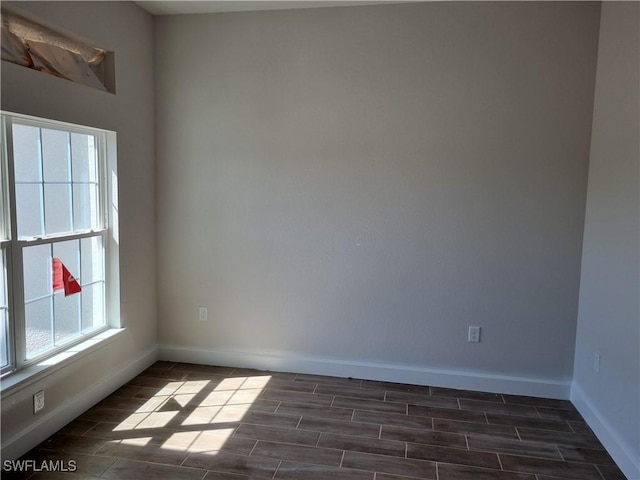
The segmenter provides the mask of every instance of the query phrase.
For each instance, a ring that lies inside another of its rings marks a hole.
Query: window
[[[107,137],[109,132],[14,114],[2,114],[2,187],[0,225],[1,252],[0,285],[0,343],[3,374],[35,363],[108,328],[110,285],[108,274],[110,246],[115,225],[107,207],[114,193],[109,190],[108,174]],[[75,281],[79,289],[65,288]],[[53,288],[63,280],[64,289]]]

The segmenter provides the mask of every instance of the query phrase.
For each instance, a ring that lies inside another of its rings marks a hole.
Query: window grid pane
[[[16,183],[16,198],[17,220],[17,229],[19,238],[26,238],[40,236],[44,235],[43,186],[41,183],[29,184]]]
[[[54,307],[54,345],[59,345],[72,338],[79,336],[81,333],[81,315],[80,304],[81,296],[76,294],[67,297],[62,294],[58,294],[53,297]]]
[[[52,309],[53,306],[52,297],[48,297],[29,303],[25,303],[25,325],[26,347],[26,358],[31,359],[43,351],[53,347],[52,330],[51,326],[53,314]]]
[[[40,129],[36,127],[17,124],[13,124],[12,130],[13,140],[14,168],[16,183],[31,182],[42,182],[42,164],[40,156]]]
[[[70,182],[71,178],[71,174],[70,167],[71,167],[69,138],[70,134],[66,132],[41,128],[41,145],[43,169],[43,181],[47,183],[54,182]]]
[[[72,231],[71,189],[69,184],[44,184],[45,211],[45,233],[50,234],[62,233]]]
[[[81,314],[82,320],[81,328],[83,333],[99,327],[105,324],[105,282],[101,281],[83,287],[82,298],[81,296],[82,310]]]
[[[51,250],[51,244],[46,244],[23,248],[23,263],[24,295],[25,303],[29,303],[36,300],[52,295]]]

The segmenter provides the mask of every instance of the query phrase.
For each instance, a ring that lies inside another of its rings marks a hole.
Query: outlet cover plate
[[[480,333],[481,327],[477,326],[469,326],[468,338],[468,342],[472,342],[476,343],[480,342]]]
[[[43,390],[34,394],[33,399],[34,410],[34,414],[38,413],[39,412],[44,409],[45,403],[44,391]]]

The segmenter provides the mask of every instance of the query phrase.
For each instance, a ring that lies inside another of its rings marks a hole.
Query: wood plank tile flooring
[[[19,474],[3,472],[3,478],[40,479],[117,479],[222,480],[262,479],[323,480],[398,480],[423,479],[446,480],[617,480],[625,478],[571,403],[567,401],[312,375],[267,372],[211,366],[158,362],[24,456],[39,465],[45,460],[77,463],[75,473],[32,472]]]

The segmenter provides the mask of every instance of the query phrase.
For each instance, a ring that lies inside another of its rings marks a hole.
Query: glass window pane
[[[43,215],[41,201],[41,194],[42,184],[16,184],[17,221],[18,238],[39,236],[43,235]]]
[[[82,330],[85,331],[98,327],[105,324],[104,289],[104,282],[100,282],[82,288]]]
[[[57,344],[69,339],[80,334],[80,295],[76,294],[65,297],[61,291],[54,296],[55,342]],[[58,242],[53,244],[53,256],[60,259],[72,275],[80,282],[80,240],[70,240],[72,241]]]
[[[21,125],[17,124],[13,124],[12,132],[13,136],[14,168],[16,182],[38,182],[42,180],[40,169],[40,147],[39,128]]]
[[[57,130],[41,129],[42,146],[43,168],[43,177],[45,182],[71,182],[70,169],[69,146],[69,133]]]
[[[97,174],[96,155],[96,147],[97,143],[94,136],[81,134],[71,133],[72,171],[72,176],[73,182],[96,182],[98,178]]]
[[[52,313],[52,297],[47,298],[30,303],[25,304],[25,323],[26,345],[26,354],[27,358],[32,358],[37,354],[47,349],[52,347],[51,317]]]
[[[54,296],[54,331],[55,343],[59,344],[67,340],[80,334],[80,295],[76,294],[65,297],[61,291]]]
[[[69,184],[65,185],[52,184],[45,184],[44,188],[45,198],[45,233],[52,234],[72,231],[71,218],[71,187]]]
[[[97,185],[93,184],[73,184],[73,203],[74,225],[75,230],[83,230],[96,229],[100,227],[100,222],[98,216],[98,208]]]
[[[78,282],[80,282],[80,249],[80,240],[69,240],[71,241],[57,242],[53,244],[53,257],[61,260],[65,266]]]
[[[80,274],[82,279],[82,284],[87,284],[98,281],[104,280],[104,253],[102,241],[103,240],[101,236],[86,238],[81,240],[81,270]]]
[[[52,267],[51,246],[47,244],[23,248],[24,296],[25,294],[25,302],[27,302],[52,294]]]

